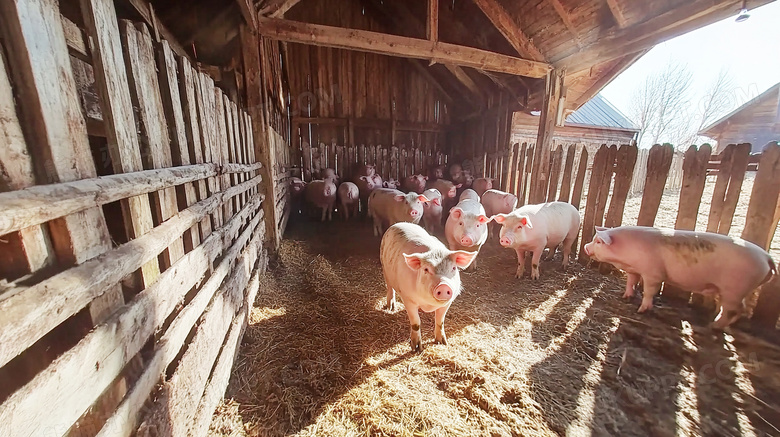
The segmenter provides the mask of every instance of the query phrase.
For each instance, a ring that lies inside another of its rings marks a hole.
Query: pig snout
[[[412,209],[410,212],[410,216],[412,217],[416,217],[419,216],[420,212],[415,209]]]
[[[512,242],[512,240],[511,238],[507,236],[504,236],[500,238],[500,242],[501,246],[506,247],[507,247],[511,246]]]
[[[461,245],[467,247],[469,247],[473,245],[474,243],[474,241],[472,237],[468,235],[465,235],[461,237]]]
[[[452,289],[448,284],[441,283],[433,290],[433,296],[436,300],[441,301],[447,301],[451,299],[453,295]]]
[[[593,255],[592,252],[592,243],[588,243],[584,246],[584,250],[587,256],[589,256],[589,257]]]

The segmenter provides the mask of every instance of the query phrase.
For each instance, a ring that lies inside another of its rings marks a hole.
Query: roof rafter
[[[288,10],[301,1],[299,0],[270,0],[260,9],[259,14],[272,18],[279,18],[283,16]]]
[[[521,56],[535,61],[546,62],[545,57],[534,44],[517,25],[515,21],[503,7],[495,0],[473,0],[474,2],[518,53]]]
[[[577,31],[572,22],[570,14],[559,0],[547,0],[553,7],[558,15],[560,17],[564,24],[575,39],[575,41],[578,47],[581,47],[580,37]]]
[[[426,31],[426,36],[428,40],[432,41],[436,41],[438,40],[439,6],[439,0],[427,0],[428,4],[427,12]]]
[[[619,4],[619,0],[606,0],[609,9],[619,28],[623,28],[627,26],[627,21],[623,12],[622,6]]]

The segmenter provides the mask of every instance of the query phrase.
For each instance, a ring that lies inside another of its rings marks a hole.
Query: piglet
[[[429,182],[426,188],[431,189],[437,189],[442,195],[442,205],[444,210],[447,211],[456,203],[457,189],[461,187],[448,180],[442,179],[437,179],[439,180]]]
[[[361,208],[364,212],[367,211],[367,204],[368,198],[372,191],[377,188],[374,183],[373,176],[368,176],[362,175],[357,177],[354,181],[359,190]]]
[[[292,177],[289,183],[289,187],[291,195],[291,201],[293,206],[293,210],[297,213],[301,212],[300,211],[301,201],[306,186],[306,182],[296,177]]]
[[[421,193],[425,190],[428,177],[421,174],[413,175],[404,178],[402,186],[403,190],[407,192],[412,192]]]
[[[376,173],[371,177],[375,187],[377,188],[385,186],[384,185],[383,180],[381,176],[378,174]]]
[[[440,166],[433,167],[429,169],[429,180],[432,180],[431,181],[444,178],[444,174],[446,166],[444,165],[438,165]]]
[[[449,170],[449,174],[451,179],[454,180],[459,176],[462,174],[463,170],[461,165],[459,164],[454,164],[450,166]]]
[[[322,178],[323,180],[328,179],[333,179],[337,186],[340,180],[334,169],[330,168],[327,168],[323,170],[323,174]]]
[[[423,203],[429,200],[424,196],[413,192],[406,194],[398,190],[387,189],[383,188],[377,188],[370,195],[368,201],[368,216],[373,218],[374,227],[374,235],[378,236],[383,232],[382,225],[387,222],[387,227],[399,222],[410,222],[415,224],[419,223],[423,215]]]
[[[461,201],[468,199],[474,200],[478,202],[481,200],[479,195],[474,190],[469,188],[470,189],[465,189],[460,195],[458,200]]]
[[[535,280],[540,278],[539,263],[545,248],[550,248],[550,258],[554,253],[557,246],[563,244],[563,257],[562,268],[568,265],[573,243],[578,235],[580,224],[580,216],[578,210],[569,203],[561,202],[552,202],[542,204],[526,205],[515,210],[508,214],[496,214],[492,219],[501,224],[500,241],[502,247],[516,249],[518,262],[516,277],[521,278],[524,272],[525,264],[525,251],[532,251],[532,267],[531,278]]]
[[[493,178],[478,178],[473,181],[472,187],[477,193],[480,197],[488,190],[493,188]]]
[[[490,189],[485,192],[481,197],[481,202],[485,209],[487,215],[491,217],[497,214],[508,214],[516,208],[517,204],[517,197],[513,194],[498,190]],[[495,227],[500,227],[499,223],[491,223],[489,230],[489,238],[493,238]]]
[[[364,164],[359,166],[358,167],[356,173],[357,176],[362,176],[373,177],[375,173],[375,165]]]
[[[423,192],[423,194],[429,201],[424,203],[423,206],[424,211],[422,219],[426,229],[429,233],[433,233],[436,229],[441,228],[442,224],[442,202],[441,204],[442,197],[440,192],[435,189],[428,189]]]
[[[382,186],[384,188],[399,189],[400,187],[400,182],[392,178],[382,182]]]
[[[721,330],[738,320],[744,311],[744,299],[755,289],[772,279],[778,273],[775,263],[765,250],[746,240],[713,233],[631,226],[609,228],[597,227],[593,240],[584,246],[585,253],[594,260],[611,264],[627,273],[627,281],[624,299],[634,296],[634,287],[641,279],[643,283],[643,297],[638,312],[644,312],[652,308],[654,297],[663,283],[706,295],[719,295],[721,308],[711,326]]]
[[[419,310],[426,312],[435,312],[435,342],[446,345],[447,341],[443,325],[446,314],[451,304],[461,291],[461,283],[458,270],[468,267],[477,255],[473,252],[448,250],[442,243],[419,226],[411,223],[397,223],[389,228],[381,240],[380,255],[383,273],[387,288],[387,308],[392,312],[395,308],[395,293],[399,294],[409,317],[412,351],[422,351]]]
[[[467,199],[460,202],[450,210],[448,218],[445,225],[445,237],[451,250],[464,250],[478,252],[487,239],[487,225],[492,219],[485,214],[483,206],[477,201],[471,199]],[[471,269],[476,269],[476,260],[471,264]]]
[[[333,179],[329,179],[323,180],[315,180],[311,182],[306,186],[305,193],[306,200],[313,206],[322,209],[321,221],[325,221],[326,213],[329,221],[332,220],[332,214],[333,206],[336,199],[337,189]]]
[[[353,217],[357,217],[359,210],[359,190],[356,184],[349,182],[344,182],[339,185],[337,191],[339,203],[342,211],[342,214],[345,220],[349,220],[349,211],[352,210]]]

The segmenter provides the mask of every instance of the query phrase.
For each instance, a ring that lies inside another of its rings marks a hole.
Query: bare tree
[[[681,144],[688,147],[699,139],[699,132],[705,127],[719,118],[724,115],[735,106],[735,87],[733,78],[727,69],[723,68],[719,73],[717,77],[710,85],[704,95],[700,100],[698,105],[697,112],[694,116],[690,133]]]
[[[632,117],[640,129],[637,143],[641,145],[645,142],[649,144],[655,144],[661,142],[675,142],[682,139],[678,137],[680,130],[679,124],[688,119],[686,113],[689,103],[690,88],[692,81],[692,74],[685,64],[670,62],[660,72],[647,77],[641,87],[635,91],[632,107]]]

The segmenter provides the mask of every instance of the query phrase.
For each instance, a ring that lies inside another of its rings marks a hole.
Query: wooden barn
[[[740,142],[750,142],[753,146],[752,153],[761,153],[761,144],[780,140],[780,82],[748,102],[701,130],[698,134],[714,139],[717,143],[717,151],[721,151],[729,144]]]
[[[636,301],[623,302],[621,273],[594,261],[581,249],[598,227],[623,224],[638,150],[620,139],[588,152],[585,136],[557,145],[552,139],[568,113],[582,106],[616,75],[657,43],[770,2],[729,0],[428,0],[1,0],[0,13],[0,436],[456,435],[773,435],[780,429],[780,347],[777,343],[780,286],[772,281],[750,296],[746,316],[726,333],[709,330],[716,299],[666,286],[653,312],[636,316]],[[430,314],[422,315],[423,353],[409,352],[409,324],[402,310],[385,310],[378,239],[365,219],[321,223],[299,213],[300,187],[334,169],[343,181],[356,180],[361,165],[373,165],[379,178],[397,180],[457,164],[517,197],[519,205],[559,200],[579,208],[583,224],[574,249],[578,262],[559,272],[552,260],[541,262],[541,280],[515,279],[516,258],[491,239],[480,254],[480,267],[462,275],[463,290],[446,319],[449,345],[433,345]],[[652,226],[667,207],[677,229],[697,229],[739,236],[771,251],[779,243],[780,145],[764,143],[746,178],[750,139],[736,139],[716,157],[707,145],[685,152],[681,189],[669,208],[664,189],[673,156],[671,144],[651,148],[636,225]],[[513,114],[541,112],[535,137],[511,142]],[[717,182],[705,177],[716,166]]]

